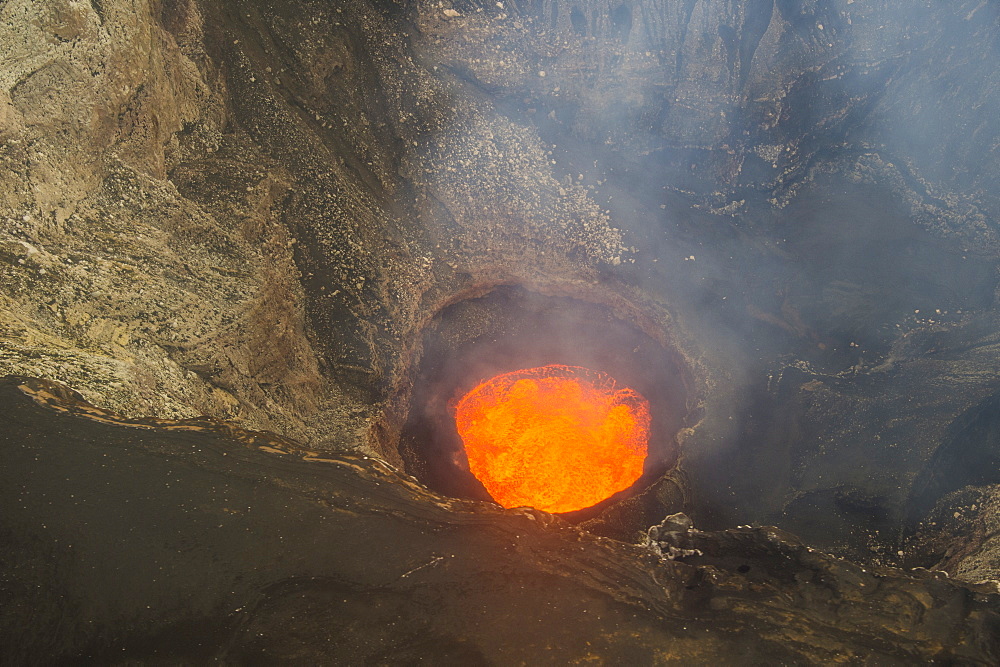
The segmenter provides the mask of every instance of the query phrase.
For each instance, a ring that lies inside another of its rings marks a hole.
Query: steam
[[[460,260],[466,267],[486,264],[509,280],[547,284],[576,280],[615,280],[622,295],[651,295],[659,305],[647,308],[695,369],[701,419],[684,445],[701,497],[712,497],[721,517],[776,522],[794,493],[833,494],[832,488],[854,489],[892,516],[905,501],[909,480],[938,441],[949,416],[991,390],[983,375],[959,381],[965,395],[923,397],[941,411],[902,408],[913,383],[940,377],[906,359],[907,339],[933,329],[960,339],[972,320],[994,316],[998,166],[1000,6],[981,0],[955,3],[751,0],[742,2],[649,0],[640,2],[463,2],[419,4],[416,54],[449,88],[455,109],[466,109],[476,122],[457,121],[411,161],[425,188],[455,214],[467,259],[481,250],[489,260]],[[848,462],[868,457],[883,475],[875,483],[857,478]],[[893,432],[886,415],[856,410],[872,400],[907,423]],[[873,520],[861,510],[847,522]],[[476,233],[477,211],[486,222]]]

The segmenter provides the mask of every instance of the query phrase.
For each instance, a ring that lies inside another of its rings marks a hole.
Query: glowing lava
[[[634,484],[642,474],[649,434],[650,417],[648,401],[632,389],[618,386],[609,375],[580,367],[552,365],[506,373],[483,382],[466,394],[456,405],[456,424],[465,448],[471,470],[494,499],[504,507],[528,506],[555,513],[587,508]]]

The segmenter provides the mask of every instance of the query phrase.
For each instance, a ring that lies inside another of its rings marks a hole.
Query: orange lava
[[[649,434],[650,416],[648,401],[632,389],[620,387],[606,374],[579,367],[552,365],[501,374],[476,386],[456,404],[456,426],[463,442],[471,471],[502,507],[529,506],[556,514],[589,507],[634,484],[642,474]]]

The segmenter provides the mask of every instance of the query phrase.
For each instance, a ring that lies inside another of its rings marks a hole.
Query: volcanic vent
[[[676,511],[677,494],[662,493],[661,482],[678,461],[676,435],[687,419],[689,375],[679,353],[622,309],[565,296],[543,295],[518,287],[505,286],[444,308],[425,331],[422,355],[412,370],[412,387],[398,441],[398,451],[408,471],[430,487],[448,495],[494,501],[505,507],[529,506],[579,520],[589,520],[629,500],[637,525],[668,508]]]
[[[550,365],[502,374],[477,385],[460,400],[455,409],[455,420],[471,472],[498,503],[505,507],[530,506],[550,512],[566,512],[588,508],[628,488],[641,477],[647,452],[650,416],[647,400],[631,389],[618,387],[611,376],[579,367]]]

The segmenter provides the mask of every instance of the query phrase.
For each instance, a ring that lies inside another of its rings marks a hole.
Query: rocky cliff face
[[[148,3],[5,3],[2,9],[3,77],[3,257],[3,369],[58,379],[77,388],[101,404],[127,413],[182,417],[204,414],[238,419],[305,436],[317,427],[304,424],[301,414],[321,411],[325,388],[311,344],[304,338],[303,295],[292,261],[289,236],[274,208],[288,186],[287,179],[254,157],[258,151],[225,130],[230,121],[225,81],[204,52],[201,16],[195,4],[171,4],[170,11]]]
[[[0,371],[64,382],[95,404],[130,417],[186,418],[204,415],[297,439],[313,451],[374,453],[416,474],[414,386],[454,359],[484,358],[523,340],[544,309],[518,320],[507,290],[520,290],[516,310],[563,300],[615,325],[545,326],[594,346],[598,331],[629,331],[604,342],[614,358],[620,340],[643,340],[677,379],[669,439],[680,461],[660,485],[605,517],[603,528],[627,536],[671,511],[687,510],[705,528],[764,522],[797,531],[812,545],[871,563],[945,566],[972,581],[995,577],[989,517],[949,524],[949,507],[994,507],[997,351],[997,105],[998,9],[988,2],[715,0],[374,2],[301,0],[8,0],[0,5]]]

